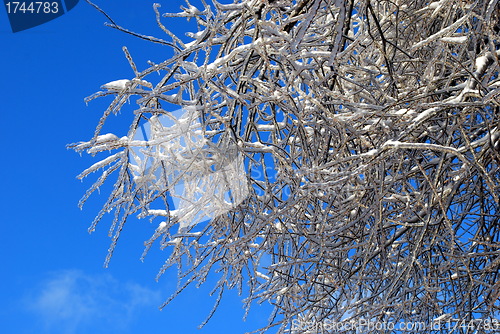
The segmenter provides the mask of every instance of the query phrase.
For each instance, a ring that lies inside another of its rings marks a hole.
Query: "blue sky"
[[[2,258],[0,294],[0,332],[10,334],[34,333],[69,334],[82,333],[105,334],[120,333],[241,333],[263,326],[267,320],[269,308],[255,307],[245,323],[241,319],[244,313],[240,299],[234,290],[229,292],[211,322],[199,331],[196,327],[206,318],[216,298],[208,296],[213,280],[198,289],[192,286],[161,312],[157,308],[174,290],[176,283],[175,272],[167,273],[158,283],[154,279],[166,256],[164,252],[154,248],[143,263],[139,261],[143,246],[156,227],[147,220],[131,220],[121,238],[109,268],[104,270],[103,264],[110,241],[107,235],[109,217],[101,223],[92,235],[87,234],[87,228],[107,196],[105,189],[100,194],[91,198],[81,212],[76,205],[93,180],[78,181],[75,176],[96,161],[66,149],[67,144],[90,138],[99,118],[112,97],[102,98],[86,106],[83,99],[97,91],[102,84],[113,80],[131,78],[133,74],[120,48],[127,46],[140,70],[146,68],[146,60],[161,61],[171,54],[171,50],[146,42],[104,26],[105,17],[81,0],[78,5],[68,13],[43,25],[13,34],[10,29],[5,9],[0,7],[0,62],[2,69],[0,84],[0,139],[4,146],[0,159],[1,174],[0,213]],[[119,24],[139,33],[166,38],[156,25],[151,1],[120,0],[116,1],[95,1]],[[122,136],[128,131],[127,114],[112,118],[108,130]],[[161,11],[177,11],[182,2],[177,0],[162,3]],[[171,27],[176,33],[189,29],[182,20],[174,20]]]

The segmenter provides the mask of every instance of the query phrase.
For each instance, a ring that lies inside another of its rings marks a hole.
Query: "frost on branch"
[[[429,322],[442,318],[458,320],[496,317],[499,306],[499,153],[499,4],[495,1],[421,1],[248,0],[226,4],[188,3],[176,14],[163,14],[158,3],[152,7],[166,40],[133,33],[138,37],[172,48],[175,55],[140,72],[125,47],[135,78],[110,83],[87,100],[106,95],[114,98],[89,141],[71,145],[73,149],[91,154],[116,150],[83,172],[80,177],[103,171],[82,200],[81,204],[113,174],[117,174],[114,188],[90,229],[94,229],[106,212],[115,211],[110,232],[112,240],[108,261],[127,219],[149,217],[159,225],[146,245],[145,254],[156,241],[169,255],[158,276],[174,265],[179,268],[179,287],[170,300],[193,282],[203,283],[210,274],[220,279],[213,290],[221,296],[225,288],[237,288],[247,296],[246,302],[267,301],[276,307],[266,330],[276,325],[280,332],[308,332],[292,325],[368,319],[383,322]],[[100,133],[108,116],[119,111],[136,115],[126,136]],[[167,28],[178,18],[187,19],[197,27],[179,37]],[[125,107],[126,101],[134,101],[138,107],[132,111]],[[132,33],[113,23],[109,26]]]
[[[199,116],[198,110],[194,107],[189,106],[181,110],[151,117],[142,132],[136,132],[135,138],[146,144],[146,149],[140,146],[131,150],[130,168],[133,172],[133,182],[147,191],[154,190],[169,194],[173,202],[175,209],[169,212],[169,216],[175,216],[179,222],[179,230],[183,231],[188,227],[216,217],[223,214],[232,209],[243,201],[248,194],[248,190],[242,156],[238,154],[237,148],[226,145],[218,146],[211,144],[204,137],[204,133],[198,120]]]

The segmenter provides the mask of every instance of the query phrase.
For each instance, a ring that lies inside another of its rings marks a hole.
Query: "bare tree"
[[[347,0],[245,0],[227,4],[202,2],[197,7],[188,2],[178,14],[161,14],[159,3],[153,6],[159,26],[169,41],[133,33],[110,21],[112,27],[173,49],[176,55],[158,64],[151,63],[140,72],[125,47],[124,51],[134,72],[134,79],[112,82],[90,98],[114,95],[91,140],[71,145],[75,150],[96,153],[111,150],[117,151],[80,174],[80,179],[101,168],[104,173],[82,199],[81,205],[114,171],[118,176],[112,193],[90,228],[91,232],[107,211],[114,211],[108,262],[125,223],[130,216],[149,217],[160,224],[146,246],[146,252],[156,242],[170,253],[158,276],[172,266],[179,266],[180,288],[166,304],[192,282],[203,282],[216,269],[220,278],[215,288],[221,296],[226,288],[237,288],[246,293],[248,307],[255,301],[268,301],[276,307],[265,330],[278,326],[279,332],[326,333],[330,324],[360,320],[431,325],[446,320],[458,325],[452,332],[472,332],[463,326],[463,320],[478,326],[478,332],[485,332],[492,319],[499,314],[500,279],[499,164],[500,158],[499,1]],[[108,115],[124,110],[124,103],[131,98],[138,104],[127,138],[100,133]],[[174,35],[160,17],[184,17],[195,22],[198,30],[187,34],[190,39]],[[349,328],[345,332],[381,332],[380,328]],[[179,197],[184,209],[170,207],[169,196]],[[184,111],[178,116],[172,115],[173,104]],[[145,123],[150,135],[137,135]],[[181,179],[185,192],[174,193]],[[161,80],[153,83],[155,72],[161,73]],[[237,190],[226,181],[237,179]],[[168,127],[161,117],[174,123]]]

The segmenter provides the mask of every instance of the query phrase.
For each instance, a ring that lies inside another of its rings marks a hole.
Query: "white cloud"
[[[39,316],[43,322],[47,332],[71,334],[83,332],[104,326],[124,332],[132,319],[136,318],[142,308],[156,308],[161,302],[161,292],[134,283],[118,281],[110,275],[90,275],[78,270],[67,270],[51,274],[49,278],[43,281],[32,293],[28,301],[28,308]]]

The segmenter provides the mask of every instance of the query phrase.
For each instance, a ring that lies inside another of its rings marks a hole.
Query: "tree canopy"
[[[236,287],[246,295],[247,305],[263,300],[276,306],[266,329],[294,330],[294,322],[320,324],[361,319],[431,323],[435,319],[472,320],[498,317],[500,289],[499,161],[500,156],[499,1],[345,0],[242,0],[224,4],[214,1],[185,4],[177,14],[162,13],[160,4],[152,5],[163,38],[146,36],[126,30],[111,20],[110,26],[174,50],[174,56],[140,70],[125,47],[124,51],[135,77],[108,85],[87,100],[110,95],[114,97],[90,140],[70,145],[73,149],[94,154],[111,150],[116,151],[83,172],[80,178],[100,169],[103,173],[83,198],[81,204],[113,174],[117,174],[113,191],[89,230],[93,230],[106,212],[114,211],[109,261],[126,220],[149,217],[159,224],[154,234],[146,243],[145,255],[155,242],[169,254],[159,273],[178,265],[180,285],[173,298],[192,282],[204,282],[208,275],[218,275],[217,292]],[[107,117],[120,111],[136,115],[125,138],[100,132]],[[191,19],[197,30],[178,37],[168,29],[170,17]],[[172,207],[172,196],[180,199],[181,209]],[[173,188],[182,179],[184,192],[179,193]],[[130,99],[137,104],[133,111],[125,103]],[[140,137],[145,123],[150,135]]]

